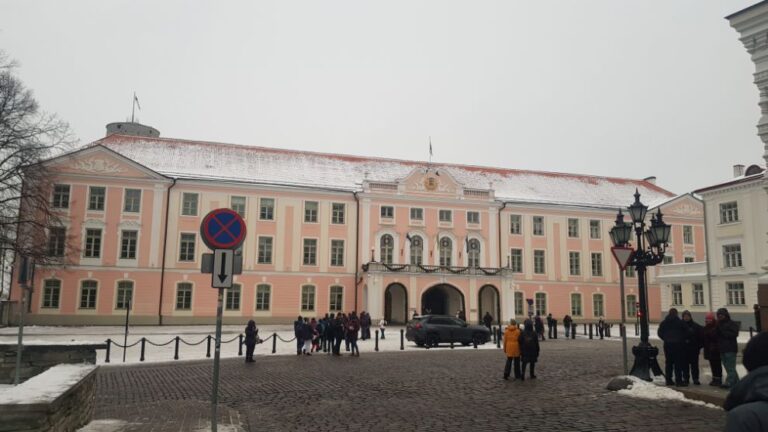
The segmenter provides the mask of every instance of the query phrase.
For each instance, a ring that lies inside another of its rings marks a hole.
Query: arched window
[[[386,234],[381,237],[380,242],[380,259],[382,263],[391,264],[393,263],[393,259],[394,241],[392,235]]]
[[[480,244],[479,240],[475,239],[468,240],[468,249],[467,253],[468,257],[468,267],[480,267]]]
[[[96,305],[98,282],[94,280],[85,280],[81,282],[80,299],[80,309],[95,309]]]
[[[447,237],[443,237],[439,242],[439,261],[441,266],[452,266],[452,243],[451,239]]]
[[[343,307],[343,286],[331,286],[330,288],[329,311],[334,312],[338,312],[342,311]]]
[[[419,236],[411,236],[410,259],[410,264],[415,265],[423,265],[423,239]]]
[[[543,316],[547,314],[547,297],[546,293],[541,292],[537,292],[535,295],[535,314]]]
[[[240,310],[241,294],[241,286],[238,284],[233,284],[231,288],[226,289],[225,304],[225,310]]]
[[[301,288],[301,312],[310,312],[315,310],[315,286],[311,285],[303,285]]]
[[[264,284],[258,284],[256,292],[256,311],[266,311],[270,310],[270,305],[271,289],[270,285]]]
[[[577,317],[582,316],[582,295],[579,293],[571,293],[571,315]]]

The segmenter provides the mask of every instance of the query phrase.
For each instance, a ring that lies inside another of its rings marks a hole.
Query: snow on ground
[[[231,425],[217,424],[217,431],[222,432],[241,432],[244,430],[240,427],[235,425]],[[192,432],[207,432],[211,430],[211,426],[210,423],[202,427],[197,428]]]
[[[655,383],[650,383],[633,376],[624,376],[621,378],[627,378],[634,383],[627,389],[618,390],[618,393],[622,395],[644,399],[657,400],[673,400],[703,406],[714,409],[721,409],[715,405],[701,401],[686,398],[682,393],[671,388],[659,385]]]
[[[78,429],[78,432],[119,432],[125,430],[126,427],[131,424],[123,420],[107,419],[102,419],[100,420],[94,420],[82,428]]]
[[[6,388],[0,391],[0,404],[20,404],[43,403],[50,402],[60,395],[80,380],[94,369],[95,365],[80,364],[76,365],[70,364],[60,364],[50,368],[44,372],[31,378],[20,385]]]

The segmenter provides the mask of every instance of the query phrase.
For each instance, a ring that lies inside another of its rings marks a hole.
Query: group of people
[[[695,385],[700,385],[699,355],[703,348],[705,359],[709,361],[712,374],[710,385],[731,388],[740,380],[736,369],[736,357],[738,350],[737,340],[740,326],[732,320],[726,307],[718,309],[716,314],[708,313],[705,318],[705,325],[702,326],[694,321],[689,311],[683,311],[681,319],[676,308],[672,308],[658,327],[658,337],[664,341],[665,368],[666,384],[687,387],[691,382]],[[724,368],[727,374],[726,381],[722,380]]]
[[[335,356],[341,356],[340,350],[341,342],[344,341],[346,350],[353,356],[359,356],[358,337],[363,341],[371,338],[371,330],[372,321],[370,315],[364,311],[359,315],[354,311],[348,314],[344,313],[328,314],[319,319],[304,317],[299,316],[294,323],[294,331],[297,343],[297,355],[310,355],[314,352],[322,351]],[[379,328],[381,338],[385,339],[386,320],[380,319]]]
[[[526,368],[530,365],[530,379],[535,379],[535,365],[538,359],[540,347],[539,346],[539,336],[534,329],[534,323],[529,319],[525,320],[524,325],[521,331],[515,319],[511,319],[504,332],[503,341],[504,351],[507,358],[504,370],[503,379],[508,381],[510,376],[512,367],[514,364],[514,375],[513,379],[518,379],[524,382]]]

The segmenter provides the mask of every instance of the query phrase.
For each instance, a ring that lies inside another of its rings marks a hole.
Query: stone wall
[[[27,345],[23,347],[21,366],[21,382],[43,372],[54,365],[63,364],[96,363],[96,349],[106,349],[106,344],[83,344],[81,345]],[[0,344],[0,384],[9,384],[13,383],[15,375],[17,344]]]
[[[90,422],[93,416],[95,406],[94,399],[96,387],[96,375],[98,368],[93,371],[50,403],[22,404],[0,405],[0,432],[30,432],[45,431],[66,432],[75,431]]]

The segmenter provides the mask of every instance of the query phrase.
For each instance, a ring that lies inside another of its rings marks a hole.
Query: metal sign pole
[[[622,343],[623,365],[625,375],[628,375],[628,357],[627,348],[626,323],[626,310],[625,287],[624,272],[619,265],[620,283],[621,309],[622,320],[621,318],[622,326],[622,333],[621,331]]]
[[[129,314],[131,307],[131,300],[128,300],[126,307],[125,328],[124,333],[123,356],[123,363],[125,363],[126,359],[127,344],[127,340],[129,324]]]
[[[213,376],[213,384],[211,406],[212,411],[211,424],[211,432],[217,432],[217,423],[218,419],[217,412],[218,395],[219,373],[221,338],[222,319],[223,299],[224,288],[218,288],[217,312],[215,348]]]
[[[21,307],[20,312],[18,335],[17,353],[16,362],[16,368],[15,372],[14,385],[18,385],[20,381],[21,361],[22,357],[23,343],[23,336],[24,318],[27,293],[26,284],[22,285],[22,292],[20,304]]]

